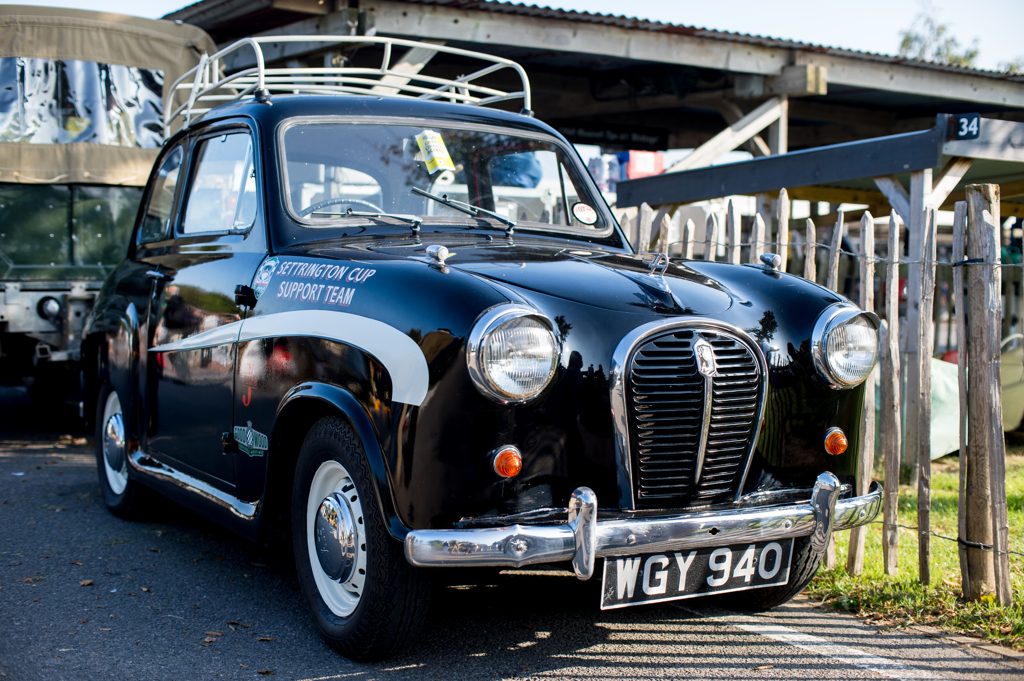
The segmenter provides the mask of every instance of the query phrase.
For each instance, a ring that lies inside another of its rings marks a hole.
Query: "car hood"
[[[555,247],[545,243],[467,242],[444,244],[450,251],[445,266],[481,277],[503,285],[536,292],[600,308],[627,312],[649,310],[672,315],[712,315],[721,313],[731,307],[733,298],[720,283],[684,265],[673,263],[652,272],[652,264],[641,256],[580,248]],[[427,244],[392,243],[374,244],[369,250],[431,262],[426,252]]]

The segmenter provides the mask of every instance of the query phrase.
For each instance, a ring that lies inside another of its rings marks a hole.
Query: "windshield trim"
[[[604,239],[615,235],[617,224],[611,211],[599,192],[595,195],[593,188],[587,181],[590,173],[582,165],[574,148],[568,147],[556,137],[548,133],[505,126],[423,117],[388,116],[370,118],[364,115],[326,115],[322,116],[299,116],[287,118],[278,124],[276,161],[282,188],[289,187],[286,155],[285,136],[288,130],[297,125],[316,125],[331,124],[424,127],[433,127],[511,135],[552,144],[559,149],[583,181],[583,190],[589,193],[589,202],[605,219],[606,227],[600,231],[589,228],[576,228],[568,226],[536,226],[540,224],[517,220],[515,229],[548,234],[560,234]],[[340,217],[336,219],[313,221],[299,215],[292,205],[290,191],[283,191],[283,205],[288,216],[299,226],[305,229],[315,230],[344,228],[352,225],[353,218]],[[495,230],[505,230],[506,226],[496,219],[481,215],[473,219],[496,223]]]

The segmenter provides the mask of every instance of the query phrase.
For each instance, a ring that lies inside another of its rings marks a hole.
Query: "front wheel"
[[[424,573],[406,562],[402,545],[390,536],[375,497],[370,470],[358,437],[347,422],[337,417],[325,417],[316,423],[306,437],[299,454],[293,487],[292,508],[293,546],[300,585],[317,629],[334,648],[353,661],[376,661],[392,655],[411,641],[425,617],[430,587]]]
[[[794,538],[793,557],[790,568],[790,576],[787,584],[742,591],[722,596],[722,602],[735,610],[746,611],[766,611],[788,602],[802,591],[814,576],[822,560],[823,554],[814,552],[811,546],[811,537]]]

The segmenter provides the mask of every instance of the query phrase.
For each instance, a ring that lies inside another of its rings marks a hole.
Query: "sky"
[[[631,0],[625,12],[623,0],[526,0],[526,4],[598,13],[625,14],[644,19],[794,40],[822,45],[889,54],[898,53],[899,31],[910,26],[925,6],[921,0],[859,0],[855,2],[830,0],[717,0]],[[980,50],[977,67],[994,70],[999,63],[1024,57],[1024,0],[974,0],[969,3],[955,3],[951,0],[931,0],[932,15],[947,27],[963,46],[978,38]],[[21,0],[17,4],[65,6],[157,18],[192,3],[187,0]]]

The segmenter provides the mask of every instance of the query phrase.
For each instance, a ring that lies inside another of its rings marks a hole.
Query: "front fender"
[[[277,424],[287,421],[286,413],[303,402],[312,402],[331,411],[336,411],[348,419],[359,437],[373,477],[374,490],[379,507],[386,521],[389,532],[396,540],[403,541],[410,530],[398,516],[387,469],[386,461],[374,428],[368,415],[359,402],[350,392],[338,386],[324,383],[308,381],[295,386],[282,398],[275,421],[275,440],[279,434]]]

